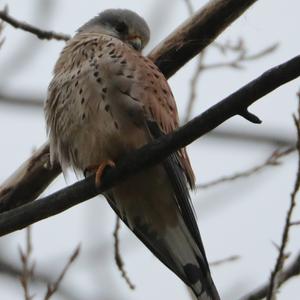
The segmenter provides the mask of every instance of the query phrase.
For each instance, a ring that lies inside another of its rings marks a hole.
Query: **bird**
[[[100,13],[79,28],[72,38],[67,42],[54,67],[53,78],[49,85],[47,97],[44,107],[47,131],[49,137],[51,162],[58,160],[64,173],[70,167],[83,174],[96,173],[95,185],[100,185],[102,176],[107,167],[114,167],[122,156],[145,145],[160,136],[170,133],[179,127],[179,117],[174,97],[166,79],[156,65],[141,53],[150,39],[150,30],[145,20],[136,13],[127,9],[109,9]],[[190,198],[189,189],[195,187],[195,178],[186,149],[182,148],[160,163],[126,179],[104,194],[110,206],[129,228],[159,260],[178,276],[186,285],[190,287],[198,300],[220,300],[219,295],[212,278]]]

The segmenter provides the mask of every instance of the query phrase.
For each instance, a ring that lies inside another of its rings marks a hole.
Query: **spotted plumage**
[[[89,170],[91,166],[99,165],[104,161],[116,161],[126,153],[144,145],[153,139],[173,131],[178,127],[178,115],[175,101],[166,79],[152,61],[141,55],[141,51],[149,39],[149,30],[146,22],[133,12],[126,10],[107,10],[81,27],[76,35],[67,43],[58,60],[54,69],[54,76],[49,88],[45,111],[50,143],[51,160],[58,159],[64,171],[69,165],[79,171]],[[219,297],[211,277],[205,253],[190,201],[187,185],[194,186],[194,175],[185,149],[181,149],[160,164],[131,177],[109,191],[105,195],[110,205],[128,226],[157,257],[191,287],[198,299],[205,300],[218,300]]]

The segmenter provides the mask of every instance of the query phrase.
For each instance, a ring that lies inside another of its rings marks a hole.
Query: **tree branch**
[[[292,214],[296,205],[296,196],[298,192],[300,185],[300,122],[299,118],[300,114],[300,94],[298,94],[299,99],[298,110],[298,117],[294,116],[294,120],[297,131],[297,146],[296,148],[298,152],[298,165],[297,174],[295,182],[293,191],[291,194],[290,205],[287,214],[280,247],[278,246],[279,252],[274,269],[271,274],[271,280],[258,289],[241,298],[240,300],[257,300],[262,299],[266,297],[267,300],[275,300],[277,291],[281,285],[292,277],[300,275],[300,252],[294,261],[290,265],[284,269],[284,263],[287,256],[285,252],[288,241],[289,234],[292,224],[291,220]]]
[[[256,0],[215,0],[210,2],[199,10],[190,18],[172,33],[149,54],[149,58],[156,62],[157,65],[167,78],[171,76],[182,66],[204,49],[234,21],[246,11]]]
[[[197,139],[235,115],[244,115],[250,105],[281,85],[300,76],[300,55],[286,62],[271,69],[212,107],[177,130],[154,141],[145,146],[126,155],[117,162],[116,168],[108,170],[102,180],[101,186],[97,189],[94,184],[95,180],[95,175],[91,176],[49,196],[10,211],[0,214],[0,236],[4,235],[25,227],[48,217],[52,216],[108,190],[121,181],[138,172],[156,164],[164,159],[176,150],[185,146]]]
[[[232,255],[232,256],[222,259],[214,261],[209,263],[210,266],[216,267],[232,262],[234,262],[240,259],[241,257],[238,255]]]
[[[0,10],[0,19],[1,19],[15,28],[24,30],[25,31],[33,34],[39,38],[40,39],[45,39],[49,40],[53,39],[61,41],[66,41],[70,39],[70,36],[65,34],[59,33],[53,32],[55,31],[50,31],[42,30],[27,23],[23,22],[22,22],[8,15],[7,10],[5,6],[4,10]]]
[[[31,228],[27,226],[26,235],[26,246],[24,250],[22,250],[21,246],[19,249],[20,258],[22,263],[22,272],[20,278],[20,282],[22,286],[25,300],[31,300],[35,297],[30,293],[29,288],[29,286],[34,273],[35,266],[35,262],[34,261],[33,262],[31,257],[32,253],[32,245],[31,232]]]
[[[21,91],[20,96],[13,94],[5,94],[1,92],[0,93],[0,102],[2,103],[19,106],[20,107],[26,107],[42,109],[44,104],[43,101],[42,97],[30,96],[24,96]]]
[[[15,265],[8,262],[7,259],[0,257],[0,275],[3,276],[8,276],[13,278],[11,279],[15,279],[18,278],[22,275],[22,271],[19,266],[15,266]],[[52,278],[47,272],[45,272],[49,270],[43,270],[43,273],[36,271],[35,274],[32,274],[31,280],[33,283],[40,284],[45,284],[47,285],[54,280]],[[78,292],[78,291],[69,289],[63,286],[60,286],[60,288],[58,292],[63,298],[68,299],[77,300],[81,299],[77,296]]]
[[[176,30],[150,53],[148,57],[154,61],[168,79],[173,74],[208,45],[227,27],[250,7],[257,0],[212,0]],[[23,176],[15,181],[16,188],[11,186],[7,187],[4,183],[2,190],[12,189],[17,191],[11,195],[5,194],[5,199],[0,193],[0,213],[8,209],[34,200],[53,179],[60,173],[57,162],[52,170],[44,168],[44,160],[50,155],[44,150],[47,145],[37,151],[44,153],[40,160],[35,160],[34,157],[29,158],[25,164],[30,164],[35,171],[34,174],[30,173],[26,177],[23,166],[15,172],[17,178],[20,172]],[[27,194],[26,198],[22,193],[18,193],[18,185],[25,186],[26,181]]]
[[[300,118],[300,95],[299,93],[298,116],[293,115],[295,125],[297,130],[297,137],[298,165],[297,174],[294,186],[293,192],[291,193],[290,206],[287,213],[284,229],[283,231],[281,244],[279,248],[279,252],[277,260],[274,269],[271,274],[270,287],[267,296],[267,300],[275,300],[278,287],[279,287],[278,283],[280,275],[282,271],[286,257],[286,253],[285,253],[289,237],[289,233],[291,226],[291,221],[293,212],[296,205],[296,196],[300,187]]]
[[[119,217],[117,215],[116,218],[116,223],[115,228],[113,233],[114,241],[114,254],[115,260],[117,267],[128,286],[131,290],[135,290],[135,286],[132,282],[128,275],[126,270],[125,269],[123,260],[121,254],[120,247],[120,243],[119,234],[121,227],[121,221]]]
[[[299,252],[294,260],[286,267],[282,270],[278,278],[278,287],[279,287],[284,283],[290,279],[296,276],[300,276],[300,252]],[[259,300],[265,298],[270,288],[270,282],[268,279],[268,282],[267,282],[259,288],[252,292],[240,298],[239,300]]]
[[[49,145],[45,144],[30,158],[13,174],[6,180],[0,188],[0,213],[2,212],[16,207],[22,205],[35,199],[61,171],[61,169],[58,163],[54,163],[54,165],[50,168],[49,155]]]
[[[45,300],[49,300],[60,288],[62,282],[69,269],[74,262],[76,260],[80,253],[80,245],[78,245],[75,249],[73,253],[68,260],[66,264],[62,270],[58,277],[53,284],[48,284],[46,293],[44,299]]]
[[[281,151],[279,150],[274,151],[263,163],[250,168],[244,171],[235,173],[236,174],[221,177],[217,179],[204,183],[200,184],[202,183],[196,185],[196,189],[205,189],[210,188],[219,184],[233,181],[253,175],[270,166],[277,166],[281,163],[280,159],[295,151],[297,147],[291,147]]]

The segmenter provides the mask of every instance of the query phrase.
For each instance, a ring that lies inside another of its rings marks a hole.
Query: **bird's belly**
[[[147,143],[147,138],[144,130],[131,123],[125,124],[109,118],[106,113],[104,114],[100,112],[95,118],[92,117],[79,127],[74,134],[70,144],[72,151],[75,155],[70,157],[70,163],[75,169],[84,170],[89,167],[98,165],[105,160],[112,160],[116,162],[119,159],[125,154],[132,150],[140,147]]]

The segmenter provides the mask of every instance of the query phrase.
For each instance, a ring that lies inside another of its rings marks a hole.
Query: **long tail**
[[[118,198],[115,190],[109,192],[106,196],[111,206],[120,217],[136,235],[153,253],[160,260],[192,289],[198,300],[219,300],[220,298],[211,277],[204,249],[189,199],[188,191],[185,185],[186,192],[183,193],[184,189],[180,182],[175,185],[175,181],[180,179],[180,173],[172,171],[172,181],[168,175],[168,164],[173,167],[174,166],[167,161],[164,166],[158,166],[143,172],[133,179],[128,181],[122,187],[126,192],[133,191],[129,198],[123,197]],[[128,199],[134,199],[128,203]]]

